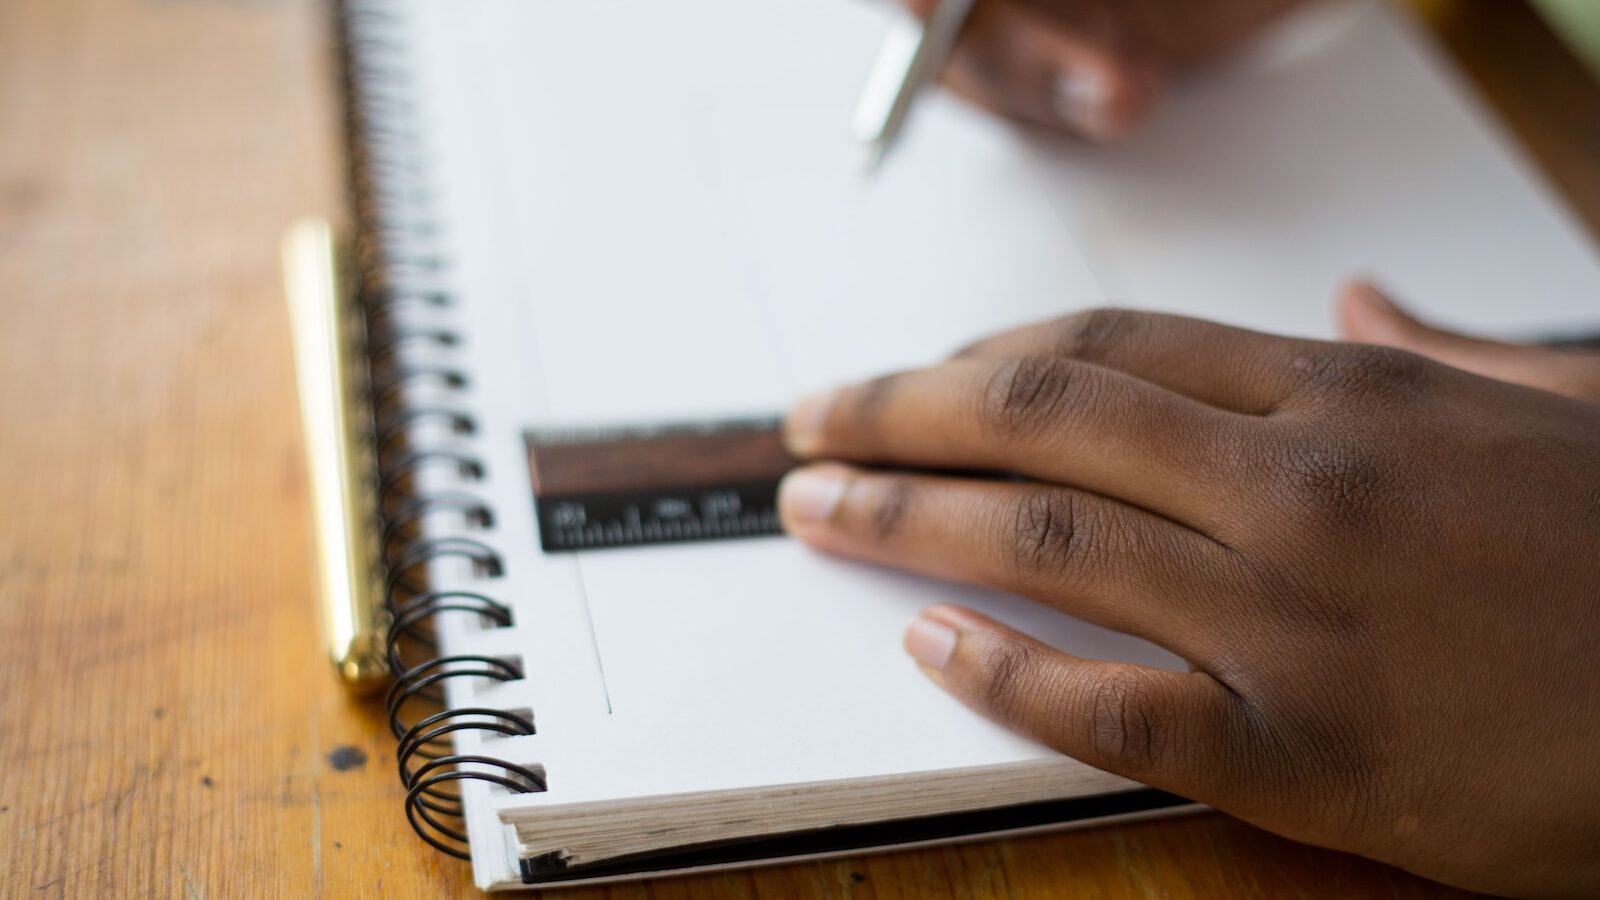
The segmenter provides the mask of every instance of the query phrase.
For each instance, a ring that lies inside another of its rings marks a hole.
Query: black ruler
[[[541,547],[548,552],[769,536],[781,533],[776,507],[777,484],[795,462],[783,451],[777,418],[743,418],[596,429],[547,429],[526,435]]]
[[[712,485],[690,489],[610,493],[536,499],[542,549],[553,551],[764,536],[782,533],[776,509],[777,480],[738,484]]]

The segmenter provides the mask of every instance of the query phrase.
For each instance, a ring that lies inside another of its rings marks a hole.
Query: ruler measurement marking
[[[782,448],[777,418],[744,418],[624,427],[535,430],[525,434],[540,542],[546,552],[742,538],[782,533],[776,510],[777,484],[794,462]]]
[[[645,492],[620,496],[549,498],[539,503],[539,520],[543,547],[550,551],[601,548],[754,537],[780,534],[781,528],[775,507],[776,482],[728,486],[719,484],[701,492],[685,491],[658,494]],[[672,513],[666,517],[637,513],[641,509],[655,509],[657,500],[668,501],[664,507]]]

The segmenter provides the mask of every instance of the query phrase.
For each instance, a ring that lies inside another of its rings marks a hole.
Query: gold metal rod
[[[385,652],[388,617],[382,606],[375,528],[376,502],[372,487],[371,412],[358,406],[365,374],[356,366],[345,329],[352,326],[349,285],[342,280],[333,229],[320,218],[295,222],[284,239],[283,258],[318,554],[324,633],[330,658],[340,679],[353,694],[370,694],[385,686],[390,675]]]

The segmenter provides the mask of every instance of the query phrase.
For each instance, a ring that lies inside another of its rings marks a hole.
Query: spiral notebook
[[[822,557],[777,534],[771,492],[785,465],[771,418],[800,393],[889,369],[931,362],[983,332],[1107,303],[1171,310],[1295,334],[1328,335],[1328,300],[1342,277],[1372,274],[1436,319],[1474,330],[1532,336],[1593,329],[1600,320],[1600,267],[1593,247],[1407,20],[1378,3],[1327,4],[1184,88],[1136,140],[1110,151],[1029,135],[935,95],[919,108],[895,157],[869,179],[849,135],[850,115],[892,11],[856,0],[349,0],[340,5],[357,236],[346,283],[319,257],[298,267],[297,342],[325,578],[334,655],[353,686],[385,684],[410,822],[428,844],[470,861],[482,888],[595,881],[798,859],[1184,811],[1194,804],[1090,768],[983,721],[930,685],[898,648],[903,624],[932,602],[967,603],[1079,655],[1179,667],[1166,651],[1018,599]]]

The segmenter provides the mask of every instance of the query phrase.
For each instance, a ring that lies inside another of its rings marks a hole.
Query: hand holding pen
[[[1113,141],[1130,133],[1153,107],[1164,81],[1173,74],[1204,63],[1245,41],[1282,12],[1303,4],[1304,0],[899,0],[916,18],[892,30],[858,112],[857,131],[875,161],[891,148],[919,87],[936,78],[965,99],[1005,117],[1037,127],[1066,131],[1094,141]]]

